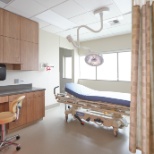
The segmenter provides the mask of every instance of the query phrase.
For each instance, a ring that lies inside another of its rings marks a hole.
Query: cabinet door
[[[32,60],[32,66],[31,64],[32,70],[33,70],[37,71],[38,69],[38,44],[33,43],[31,44],[32,52],[31,56]]]
[[[36,91],[38,92],[34,92],[34,119],[37,120],[38,120],[44,117],[45,115],[45,95],[44,91]]]
[[[0,61],[2,64],[3,60],[3,36],[0,36]]]
[[[26,118],[27,105],[26,104],[26,98],[25,98],[22,104],[22,108],[20,109],[19,118],[19,119],[13,122],[9,123],[9,129],[13,129],[21,126],[25,124],[26,124],[27,119]],[[20,95],[15,95],[9,96],[9,103],[18,97],[24,95],[26,96],[26,94],[18,94]]]
[[[3,24],[4,28],[3,26],[4,30],[4,36],[17,39],[20,39],[20,16],[5,10],[4,11],[4,17],[3,15],[4,21],[3,19],[4,23],[3,22],[4,26]]]
[[[9,109],[8,100],[8,96],[0,96],[0,112],[8,111]]]
[[[0,35],[3,35],[3,11],[4,10],[0,9]]]
[[[20,64],[20,41],[15,39],[5,37],[3,38],[4,40],[4,44],[3,48],[4,48],[3,56],[3,60],[5,63]]]
[[[34,101],[33,92],[29,93],[27,93],[27,123],[33,122],[34,120]]]
[[[21,41],[21,61],[22,65],[21,66],[21,70],[38,70],[38,44],[33,43],[25,41]]]
[[[21,40],[27,41],[29,42],[38,43],[38,23],[23,17],[21,17]]]

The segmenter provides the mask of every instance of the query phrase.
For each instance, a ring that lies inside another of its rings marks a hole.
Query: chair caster
[[[22,147],[18,146],[16,147],[16,151],[19,151],[21,148]]]
[[[16,140],[19,140],[20,139],[20,135],[18,135],[17,137],[16,135]]]

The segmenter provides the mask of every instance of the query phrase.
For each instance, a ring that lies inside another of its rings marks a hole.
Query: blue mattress
[[[81,99],[85,100],[94,101],[98,101],[105,102],[113,104],[121,105],[125,106],[130,107],[130,94],[128,93],[113,92],[107,91],[99,91],[91,89],[79,84],[71,83],[66,83],[65,86],[65,91],[74,96]]]

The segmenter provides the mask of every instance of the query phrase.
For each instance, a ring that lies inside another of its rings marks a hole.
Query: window
[[[92,80],[96,79],[96,67],[92,66],[89,65],[85,63],[85,56],[81,56],[80,59],[80,78],[85,79],[94,79]]]
[[[100,80],[117,80],[117,53],[113,53],[111,54],[103,54],[104,63],[101,65],[97,67],[97,79]]]
[[[84,61],[85,56],[81,56],[80,59],[80,79],[100,80],[104,80],[121,81],[130,81],[131,79],[131,52],[127,52],[129,51],[125,52],[119,52],[103,54],[104,63],[102,65],[95,67],[97,66],[91,66],[85,63],[85,59]]]
[[[124,81],[130,81],[131,79],[131,53],[129,52],[120,52],[122,53],[118,53],[118,79]]]
[[[72,57],[64,57],[63,60],[63,67],[64,65],[63,70],[63,78],[67,78],[70,79],[72,78]]]

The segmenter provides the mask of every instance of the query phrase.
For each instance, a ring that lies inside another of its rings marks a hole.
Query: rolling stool
[[[20,144],[16,143],[10,140],[16,139],[16,140],[20,139],[20,136],[19,135],[15,135],[11,137],[7,138],[5,138],[6,132],[6,124],[7,124],[14,121],[18,120],[19,116],[19,112],[21,108],[23,100],[24,100],[25,96],[20,96],[9,104],[9,111],[2,112],[0,113],[0,117],[1,133],[0,146],[0,150],[4,149],[4,148],[9,146],[11,145],[15,145],[17,151],[21,149]]]

